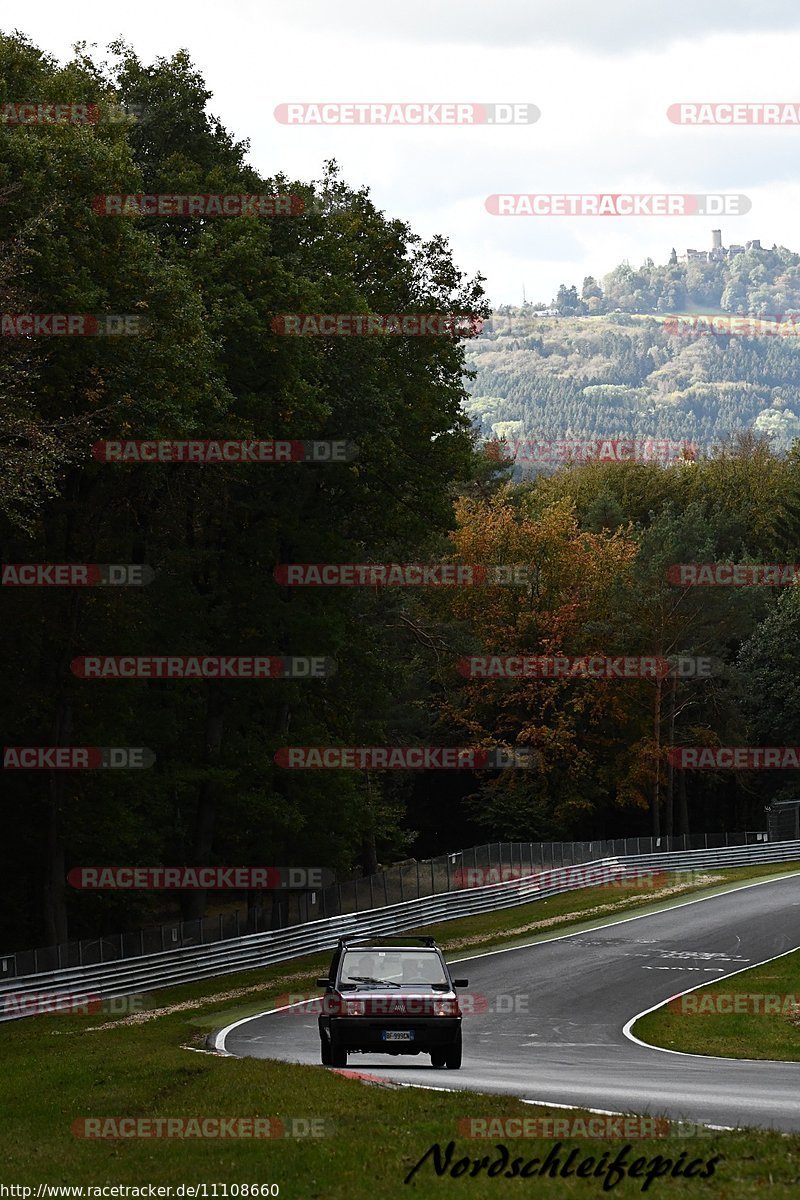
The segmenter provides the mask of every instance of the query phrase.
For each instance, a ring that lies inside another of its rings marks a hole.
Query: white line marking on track
[[[633,1027],[638,1020],[652,1012],[656,1011],[672,1001],[701,988],[703,984],[697,984],[641,1012],[629,1020],[623,1028],[623,1035],[634,1043],[647,1049],[683,1057],[693,1057],[732,1064],[737,1063],[759,1064],[778,1063],[797,1067],[800,1073],[800,1062],[787,1062],[783,1060],[761,1059],[750,1060],[732,1057],[705,1055],[672,1050],[644,1042],[632,1033]],[[777,960],[797,952],[798,946],[722,976],[719,982],[749,970]]]

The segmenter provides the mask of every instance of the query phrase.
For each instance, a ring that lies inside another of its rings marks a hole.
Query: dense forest
[[[247,164],[247,149],[208,114],[209,92],[185,54],[148,65],[120,44],[109,66],[83,52],[62,67],[16,36],[0,39],[4,96],[128,106],[148,120],[82,126],[0,127],[0,308],[7,313],[114,313],[146,316],[140,337],[3,337],[0,367],[0,557],[3,563],[142,564],[155,573],[147,587],[3,588],[0,644],[7,684],[0,700],[4,746],[142,746],[155,753],[155,765],[140,771],[3,771],[2,870],[9,899],[0,915],[0,944],[7,949],[139,926],[163,913],[165,900],[151,893],[74,894],[64,880],[79,865],[325,865],[342,874],[492,838],[542,839],[764,826],[763,804],[798,787],[798,771],[678,771],[670,763],[672,746],[800,744],[800,592],[796,587],[676,588],[666,573],[674,562],[793,562],[800,545],[800,449],[777,449],[751,432],[675,465],[594,463],[519,482],[495,437],[514,421],[529,434],[644,432],[708,442],[792,407],[798,366],[789,339],[762,344],[672,341],[656,325],[549,321],[540,333],[520,335],[319,338],[277,336],[273,321],[282,312],[489,314],[480,279],[462,275],[443,236],[425,240],[375,207],[366,189],[349,187],[333,162],[316,182],[262,176]],[[274,756],[284,746],[451,745],[535,749],[539,769],[473,772],[285,771]],[[89,680],[69,666],[87,654],[325,655],[337,661],[336,674],[318,680]],[[359,447],[356,458],[329,464],[105,463],[91,452],[101,438],[346,439]],[[463,655],[532,654],[704,655],[716,664],[709,678],[474,680],[458,672]],[[281,563],[451,562],[525,567],[516,586],[301,588],[275,581]],[[102,216],[91,200],[107,193],[293,194],[304,210],[276,219]],[[199,915],[208,898],[188,892],[182,915]]]
[[[465,408],[485,437],[541,441],[564,439],[653,438],[696,444],[707,455],[718,442],[733,434],[752,431],[769,439],[775,452],[787,451],[800,431],[800,324],[763,324],[750,336],[692,323],[673,326],[661,319],[620,314],[601,317],[536,317],[533,309],[496,312],[468,347],[468,363],[476,375],[467,383],[471,394]]]
[[[708,453],[716,442],[734,433],[752,430],[769,438],[775,451],[787,450],[800,431],[800,255],[781,247],[764,248],[749,242],[747,248],[710,250],[679,260],[675,249],[664,266],[648,259],[638,270],[623,262],[601,280],[586,276],[581,287],[562,284],[551,305],[499,306],[469,351],[469,363],[474,372],[467,409],[486,437],[505,437],[508,441],[649,437],[694,443]],[[732,318],[715,324],[696,318],[714,314]],[[664,316],[680,314],[693,318],[670,322]]]

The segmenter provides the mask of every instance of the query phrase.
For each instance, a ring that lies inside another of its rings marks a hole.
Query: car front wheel
[[[460,1032],[458,1038],[445,1052],[445,1066],[449,1069],[460,1069],[462,1062],[462,1041]]]
[[[346,1067],[348,1054],[346,1049],[339,1046],[332,1042],[330,1048],[330,1065],[334,1067]]]

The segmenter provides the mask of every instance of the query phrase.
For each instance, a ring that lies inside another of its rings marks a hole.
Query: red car
[[[467,979],[453,979],[441,952],[432,938],[417,939],[422,945],[352,944],[352,939],[342,938],[336,947],[328,978],[317,979],[317,985],[325,989],[319,1021],[322,1064],[337,1067],[347,1066],[348,1054],[356,1052],[398,1055],[429,1054],[433,1067],[460,1068],[462,1059],[461,1013],[455,988],[468,986]]]

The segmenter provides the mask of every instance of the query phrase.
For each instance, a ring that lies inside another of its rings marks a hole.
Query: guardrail
[[[585,887],[634,879],[654,870],[704,869],[800,861],[800,840],[737,847],[622,856],[538,872],[504,882],[437,895],[204,946],[191,947],[107,963],[29,975],[0,983],[0,1022],[51,1011],[67,1011],[75,1001],[109,999],[261,968],[315,952],[330,951],[340,935],[390,935],[471,915],[517,906]]]
[[[208,944],[394,904],[473,886],[472,873],[491,872],[495,874],[483,882],[501,882],[507,868],[522,874],[625,855],[743,846],[769,840],[767,832],[748,831],[635,837],[564,842],[494,842],[450,852],[432,858],[396,864],[372,875],[346,880],[312,891],[270,893],[266,908],[257,903],[240,913],[239,909],[190,920],[179,920],[123,933],[109,933],[50,946],[0,953],[0,982],[16,977],[106,963]],[[800,830],[787,829],[778,841],[800,837]]]

